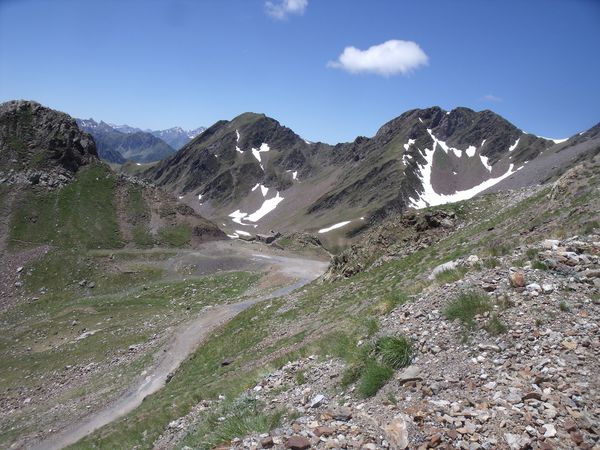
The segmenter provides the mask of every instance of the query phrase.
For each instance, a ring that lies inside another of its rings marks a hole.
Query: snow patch
[[[250,190],[253,192],[260,187],[260,184],[258,183]]]
[[[256,222],[269,213],[273,211],[284,198],[280,196],[280,192],[277,192],[275,197],[265,200],[262,205],[258,210],[251,214],[247,216],[246,220],[253,222]]]
[[[251,234],[245,231],[241,230],[235,230],[235,233],[239,235],[247,236],[251,236]]]
[[[179,201],[180,200],[184,198],[184,197],[185,196],[181,195],[179,196],[178,197]]]
[[[273,211],[284,198],[280,196],[280,192],[277,192],[275,197],[265,200],[259,209],[252,213],[246,213],[239,210],[239,209],[229,214],[233,222],[246,226],[252,225],[244,222],[257,222],[266,215]],[[254,188],[261,187],[261,192],[264,186],[258,185]],[[253,225],[256,229],[258,225]]]
[[[259,149],[252,148],[252,153],[258,161],[259,163],[264,172],[264,168],[262,164],[261,157],[260,153],[264,153],[269,151],[270,149],[267,143],[262,143]]]
[[[426,163],[421,167],[421,172],[418,176],[422,179],[423,192],[416,200],[411,198],[411,206],[417,209],[465,200],[470,198],[501,181],[514,173],[518,170],[514,170],[514,164],[510,164],[509,168],[506,173],[498,177],[489,179],[484,181],[480,184],[464,191],[458,191],[453,194],[446,195],[440,194],[434,191],[431,181],[431,177],[434,153],[435,153],[435,144],[433,150],[425,149],[425,157]],[[467,149],[467,154],[470,152]]]
[[[487,170],[491,173],[493,168],[492,167],[488,162],[489,158],[482,155],[480,155],[480,158],[482,163]]]
[[[269,188],[262,185],[260,185],[260,187],[263,197],[265,197],[267,195]]]
[[[549,138],[541,136],[537,136],[537,137],[548,140],[553,141],[555,144],[559,144],[564,142],[568,140],[570,138],[557,139]]]
[[[509,152],[510,152],[514,151],[517,147],[519,143],[520,139],[519,137],[515,142],[514,144],[509,147]]]
[[[228,215],[232,218],[232,221],[241,225],[247,225],[242,222],[242,220],[248,216],[248,213],[242,213],[239,209]]]
[[[345,221],[333,225],[329,227],[318,230],[318,233],[326,233],[330,231],[335,229],[340,228],[350,223],[352,221]]]
[[[486,139],[483,139],[482,143],[481,143],[480,147],[483,147],[486,141]]]
[[[292,174],[293,180],[297,180],[297,173],[299,172],[296,171],[292,172]]]
[[[416,142],[415,141],[414,139],[409,139],[407,143],[403,145],[405,151],[408,151],[409,147]]]
[[[470,146],[466,149],[466,153],[468,157],[472,157],[475,156],[476,151],[476,147],[474,146]]]
[[[240,138],[240,134],[238,130],[236,128],[236,142],[240,143],[239,142]]]
[[[435,151],[436,144],[437,146],[438,144],[447,155],[449,150],[453,152],[455,156],[460,158],[462,154],[462,151],[458,149],[451,147],[450,147],[443,141],[439,139],[433,134],[431,129],[427,129],[427,130],[430,135],[430,136],[434,142],[434,146],[433,147]],[[466,151],[468,152],[471,147]],[[468,156],[472,156],[474,155],[470,155]]]

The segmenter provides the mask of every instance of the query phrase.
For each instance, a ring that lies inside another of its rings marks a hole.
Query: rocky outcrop
[[[19,100],[0,104],[0,173],[0,178],[12,179],[17,182],[23,180],[33,183],[37,180],[57,178],[52,174],[61,174],[68,178],[82,166],[98,160],[96,146],[92,137],[79,129],[74,120],[68,115],[45,107],[35,102]]]

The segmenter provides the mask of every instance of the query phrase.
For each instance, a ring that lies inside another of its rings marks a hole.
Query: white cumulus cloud
[[[372,46],[366,50],[361,50],[352,46],[346,47],[336,61],[329,61],[328,67],[343,69],[351,73],[372,73],[384,76],[389,76],[409,73],[421,66],[428,64],[428,57],[418,44],[412,41],[396,40],[390,40],[381,44]]]
[[[308,0],[267,0],[265,3],[265,9],[268,15],[276,19],[281,20],[286,19],[291,14],[295,14],[302,15],[307,7],[308,5]]]

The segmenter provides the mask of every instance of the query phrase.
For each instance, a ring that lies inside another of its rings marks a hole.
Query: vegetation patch
[[[475,324],[474,317],[488,311],[491,309],[489,298],[484,294],[474,291],[468,291],[462,293],[446,307],[443,313],[446,318],[450,320],[458,319],[469,329],[474,328]]]
[[[376,394],[387,382],[394,374],[394,370],[391,368],[377,363],[373,361],[369,361],[362,372],[360,379],[360,382],[357,389],[360,396],[365,397],[370,397]]]
[[[406,303],[409,299],[407,294],[399,290],[395,290],[395,291],[384,294],[382,299],[374,308],[377,313],[381,314],[386,315],[393,311],[399,306]]]
[[[160,243],[169,246],[179,248],[184,247],[188,245],[191,239],[191,227],[187,224],[179,224],[160,229],[158,234],[159,234]]]
[[[242,438],[252,433],[267,433],[279,425],[284,414],[284,410],[278,410],[272,413],[264,413],[264,406],[251,397],[242,396],[234,401],[226,402],[203,416],[198,424],[189,432],[182,442],[182,446],[190,446],[196,449],[208,450],[215,448],[220,444],[230,441],[235,438]]]
[[[115,203],[115,193],[116,181],[109,168],[102,164],[93,164],[80,170],[73,182],[61,189],[54,191],[48,191],[42,188],[29,190],[19,201],[19,208],[15,209],[11,219],[8,242],[10,247],[18,248],[50,244],[65,249],[80,248],[90,249],[97,248],[121,248],[123,244],[118,224]]]
[[[490,335],[495,336],[502,334],[506,332],[508,328],[502,321],[497,314],[492,314],[486,325],[486,329]]]
[[[384,366],[394,369],[399,369],[408,366],[412,358],[412,347],[410,341],[403,336],[385,336],[378,339],[375,345],[375,352]]]
[[[435,278],[438,283],[443,284],[451,283],[459,280],[463,278],[468,271],[467,267],[462,266],[454,269],[445,270],[440,272],[436,274]]]

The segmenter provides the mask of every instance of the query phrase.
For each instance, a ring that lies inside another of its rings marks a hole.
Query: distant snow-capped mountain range
[[[93,136],[97,144],[100,157],[109,162],[122,164],[128,160],[145,163],[162,159],[174,153],[204,131],[206,127],[201,127],[191,130],[185,130],[179,126],[163,130],[145,130],[127,125],[112,124],[91,119],[76,119],[80,128]]]

